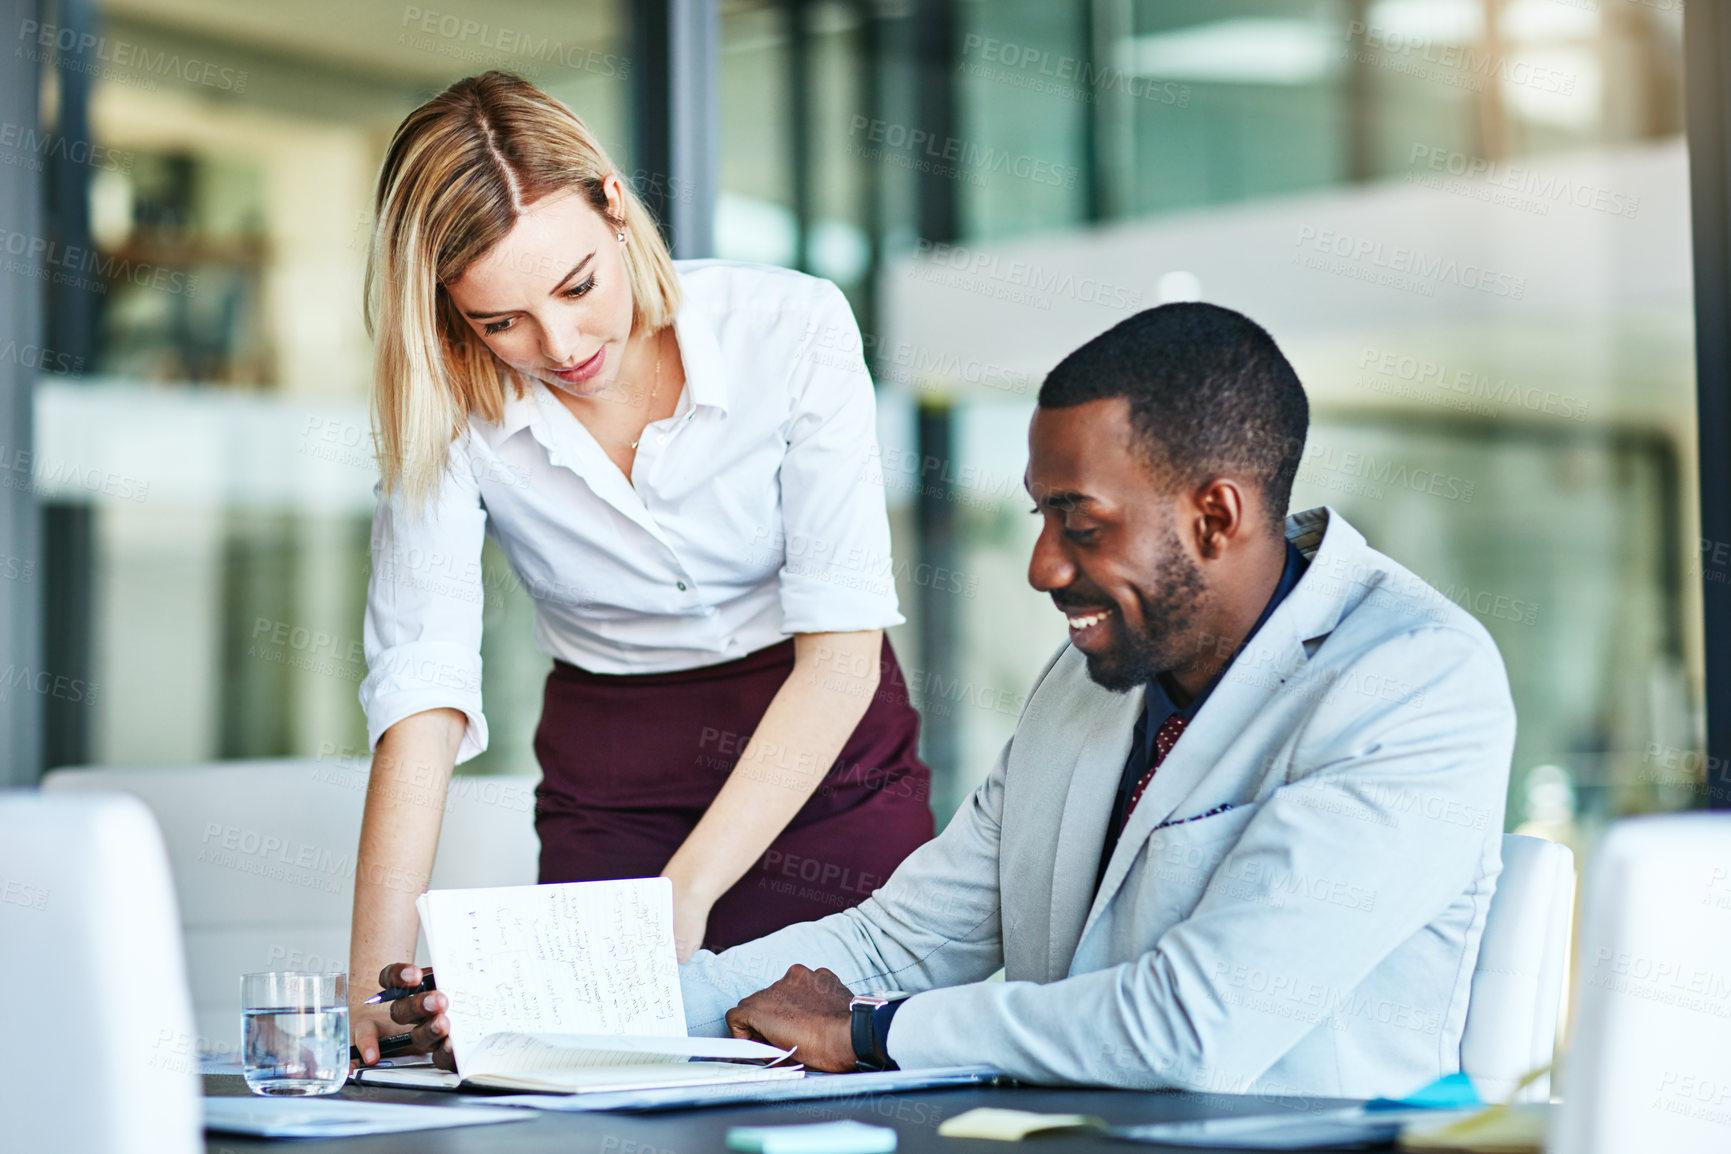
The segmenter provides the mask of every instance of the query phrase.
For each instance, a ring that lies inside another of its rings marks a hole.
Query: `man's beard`
[[[1187,659],[1182,647],[1204,587],[1200,569],[1184,554],[1176,535],[1168,530],[1164,561],[1156,577],[1156,592],[1150,597],[1137,590],[1136,595],[1144,627],[1139,633],[1125,626],[1120,612],[1109,618],[1111,644],[1102,652],[1084,654],[1090,679],[1112,692],[1126,693],[1145,684],[1158,674],[1178,669]]]

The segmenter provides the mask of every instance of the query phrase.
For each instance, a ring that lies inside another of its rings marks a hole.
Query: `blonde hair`
[[[550,195],[574,191],[624,235],[623,262],[633,301],[632,331],[656,331],[671,322],[679,309],[680,291],[670,254],[649,214],[623,181],[623,220],[609,212],[603,181],[617,170],[585,124],[565,105],[515,75],[494,71],[459,81],[412,112],[396,130],[380,171],[366,281],[367,327],[375,342],[374,440],[386,495],[400,492],[414,506],[431,495],[448,460],[449,450],[472,414],[495,423],[502,418],[507,386],[521,396],[525,382],[489,350],[462,317],[443,288],[502,240],[526,208]]]

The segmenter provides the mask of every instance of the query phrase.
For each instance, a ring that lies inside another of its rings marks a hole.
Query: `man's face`
[[[1030,459],[1025,481],[1043,524],[1028,567],[1030,585],[1050,596],[1069,621],[1071,643],[1084,654],[1091,679],[1109,690],[1126,693],[1161,672],[1176,669],[1194,642],[1190,636],[1206,593],[1202,571],[1178,528],[1178,495],[1160,489],[1146,462],[1130,442],[1129,402],[1120,398],[1055,409],[1037,408],[1030,429]]]

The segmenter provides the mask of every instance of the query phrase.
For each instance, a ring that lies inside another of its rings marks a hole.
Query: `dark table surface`
[[[1345,1101],[1315,1098],[1017,1087],[980,1087],[909,1092],[891,1095],[636,1114],[533,1111],[532,1121],[355,1138],[285,1141],[207,1133],[206,1154],[296,1150],[320,1154],[526,1154],[557,1151],[561,1154],[721,1154],[729,1126],[812,1123],[847,1118],[893,1127],[899,1134],[899,1154],[1017,1154],[1017,1144],[939,1137],[937,1127],[943,1120],[978,1106],[992,1106],[1048,1113],[1077,1113],[1097,1116],[1114,1125],[1238,1115],[1304,1114],[1353,1104]],[[1184,1148],[1131,1145],[1088,1132],[1031,1138],[1019,1148],[1027,1154],[1061,1154],[1159,1152]],[[337,1096],[344,1099],[438,1105],[485,1104],[485,1099],[434,1092],[350,1085]],[[246,1095],[245,1082],[237,1075],[205,1075],[207,1096]]]

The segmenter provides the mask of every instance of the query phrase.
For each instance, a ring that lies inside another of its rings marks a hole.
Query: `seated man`
[[[1308,422],[1307,400],[1292,368],[1266,332],[1242,315],[1207,304],[1170,304],[1138,314],[1076,350],[1046,377],[1032,422],[1027,483],[1042,522],[1028,577],[1069,618],[1070,638],[1036,679],[1011,742],[942,835],[916,852],[862,905],[716,954],[701,952],[681,970],[690,1031],[734,1034],[796,1047],[811,1069],[988,1064],[1025,1081],[1368,1097],[1403,1092],[1456,1069],[1474,965],[1496,877],[1515,719],[1502,662],[1485,629],[1324,508],[1284,517]],[[912,995],[859,1013],[856,1034],[849,994],[894,990]]]

